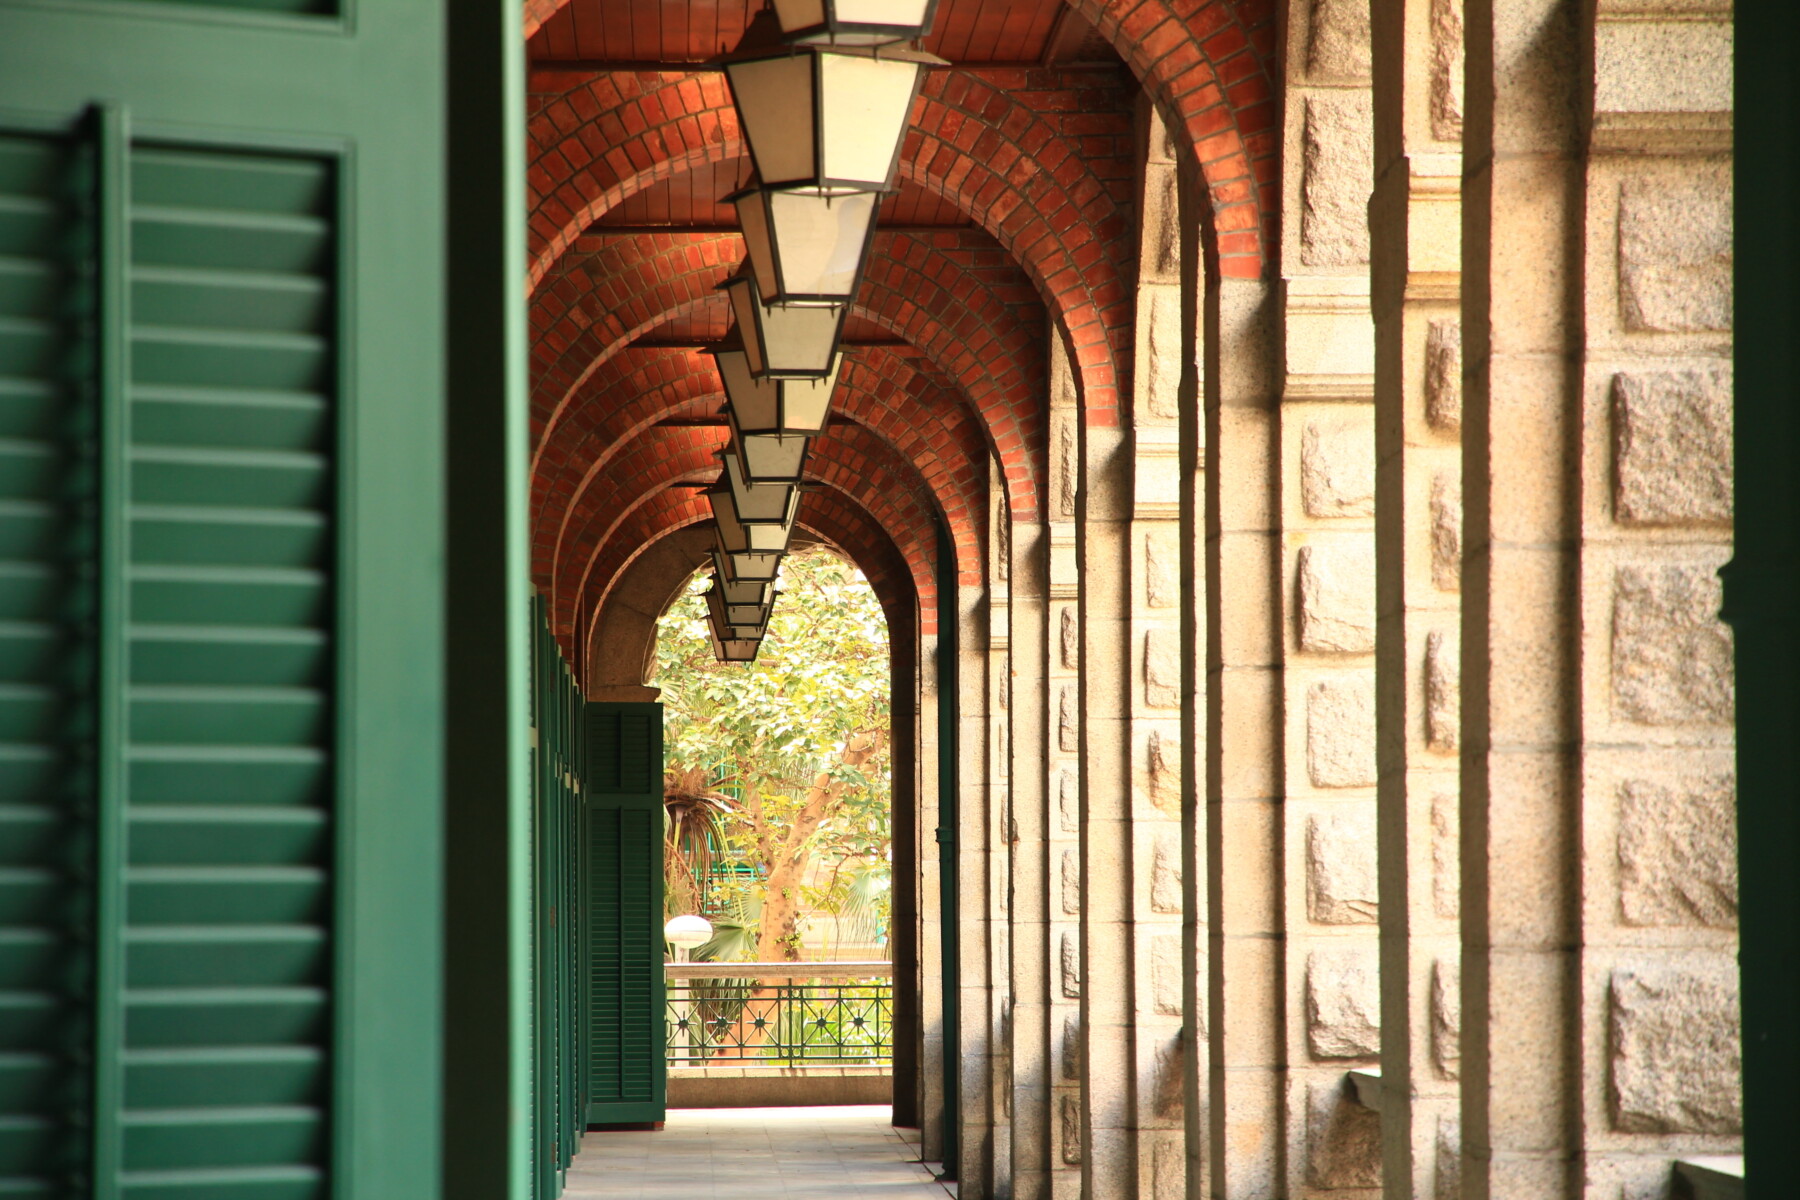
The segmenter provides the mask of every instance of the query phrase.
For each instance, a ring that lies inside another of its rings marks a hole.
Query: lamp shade
[[[711,639],[713,651],[717,661],[747,663],[754,662],[760,645],[760,639],[720,638],[716,630],[711,630]]]
[[[786,519],[778,522],[745,523],[740,519],[733,491],[728,485],[720,483],[705,493],[712,509],[719,543],[728,552],[742,553],[747,552],[781,553],[786,551],[791,534],[794,514],[797,510],[798,489],[789,489],[792,499]]]
[[[724,467],[723,484],[730,490],[737,520],[744,524],[776,524],[791,528],[797,509],[799,489],[792,484],[756,483],[747,479],[736,455],[726,451],[721,456]]]
[[[764,303],[751,270],[743,269],[721,286],[727,292],[751,376],[758,378],[778,377],[823,379],[834,372],[847,304],[823,305],[787,305]]]
[[[710,619],[714,627],[722,632],[748,630],[755,630],[754,636],[761,636],[772,612],[773,598],[772,590],[765,603],[747,604],[731,604],[726,600],[724,591],[716,585],[705,593]]]
[[[810,186],[779,188],[752,186],[727,198],[736,207],[751,269],[764,302],[793,305],[844,304],[853,299],[874,230],[879,204],[878,193],[848,189],[822,189]]]
[[[771,582],[761,581],[731,581],[716,573],[713,577],[711,586],[720,592],[728,604],[750,604],[764,607],[773,601],[775,590]]]
[[[729,551],[721,546],[714,546],[715,574],[733,583],[755,583],[772,584],[778,573],[782,554],[773,552]]]
[[[786,40],[791,42],[818,41],[844,45],[879,45],[916,39],[929,33],[938,0],[774,0],[774,8]]]
[[[799,186],[885,191],[893,184],[900,148],[921,76],[928,67],[947,64],[935,56],[908,49],[878,49],[851,45],[789,45],[784,42],[779,25],[766,11],[752,21],[739,47],[723,64],[757,174],[764,187]]]

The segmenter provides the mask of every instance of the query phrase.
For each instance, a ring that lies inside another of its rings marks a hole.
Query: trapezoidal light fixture
[[[777,576],[783,555],[779,553],[751,551],[730,551],[716,544],[713,551],[716,575],[734,584],[745,583],[772,584]]]
[[[747,266],[720,286],[728,295],[749,370],[754,378],[798,378],[823,379],[834,373],[847,304],[819,305],[784,305],[763,302],[753,274]]]
[[[796,485],[785,483],[759,483],[748,480],[736,455],[728,450],[720,454],[724,469],[721,484],[729,490],[737,521],[745,525],[769,524],[791,529],[796,515],[800,490]],[[715,514],[719,506],[715,503]]]
[[[760,644],[760,639],[721,638],[716,630],[709,628],[713,652],[717,661],[732,663],[751,663],[755,661]]]
[[[881,45],[918,39],[929,32],[935,16],[937,0],[773,0],[773,6],[786,40],[790,42],[824,42],[839,45]]]
[[[740,517],[734,491],[730,485],[720,482],[705,493],[712,510],[719,544],[729,553],[782,553],[787,550],[797,509],[799,493],[794,487],[786,489],[790,498],[786,513],[780,521],[746,523]],[[759,485],[763,487],[774,487],[778,485]]]
[[[757,174],[763,187],[807,186],[816,189],[888,190],[893,184],[900,150],[919,82],[927,68],[949,64],[941,58],[908,48],[849,45],[788,44],[776,17],[766,9],[750,24],[738,48],[722,61]]]
[[[708,607],[710,620],[716,630],[731,632],[735,636],[761,636],[772,613],[773,595],[766,604],[732,605],[725,600],[723,592],[714,581],[716,585],[704,593]],[[755,630],[754,634],[746,634],[744,630]]]
[[[726,603],[732,605],[750,604],[761,607],[772,603],[775,591],[771,582],[731,581],[716,573],[712,578],[712,587],[720,592]]]
[[[821,189],[811,186],[778,188],[753,185],[726,198],[736,207],[750,266],[765,304],[800,305],[848,304],[854,297],[875,228],[880,198],[878,193],[851,189]]]

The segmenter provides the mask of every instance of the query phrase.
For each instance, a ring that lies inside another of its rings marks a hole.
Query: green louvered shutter
[[[94,732],[92,620],[96,595],[86,563],[93,555],[93,355],[80,331],[91,311],[91,229],[82,200],[92,183],[92,154],[72,138],[0,135],[0,1196],[71,1195],[89,1168],[84,1112],[92,1099],[82,1063],[92,1032],[91,898],[81,882],[92,856],[95,779],[90,757],[80,752]]]
[[[660,704],[589,703],[585,707],[586,865],[589,1091],[586,1118],[587,1125],[663,1121],[666,1102],[666,1041],[662,927],[662,721]]]
[[[429,0],[221,0],[212,4],[111,0],[66,5],[0,0],[0,1195],[92,1200],[421,1200],[439,1195],[442,995],[443,7]]]

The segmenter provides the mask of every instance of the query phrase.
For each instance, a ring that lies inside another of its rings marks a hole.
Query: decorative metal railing
[[[806,964],[734,963],[666,963],[667,989],[668,1064],[672,1067],[738,1066],[785,1067],[891,1066],[892,1047],[893,971],[890,963],[850,962]]]

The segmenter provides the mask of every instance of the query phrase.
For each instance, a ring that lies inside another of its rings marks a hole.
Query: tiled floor
[[[943,1200],[956,1194],[917,1161],[916,1132],[894,1129],[887,1106],[669,1110],[664,1130],[653,1132],[603,1132],[586,1134],[566,1181],[565,1200],[843,1200],[877,1197],[894,1200]]]

